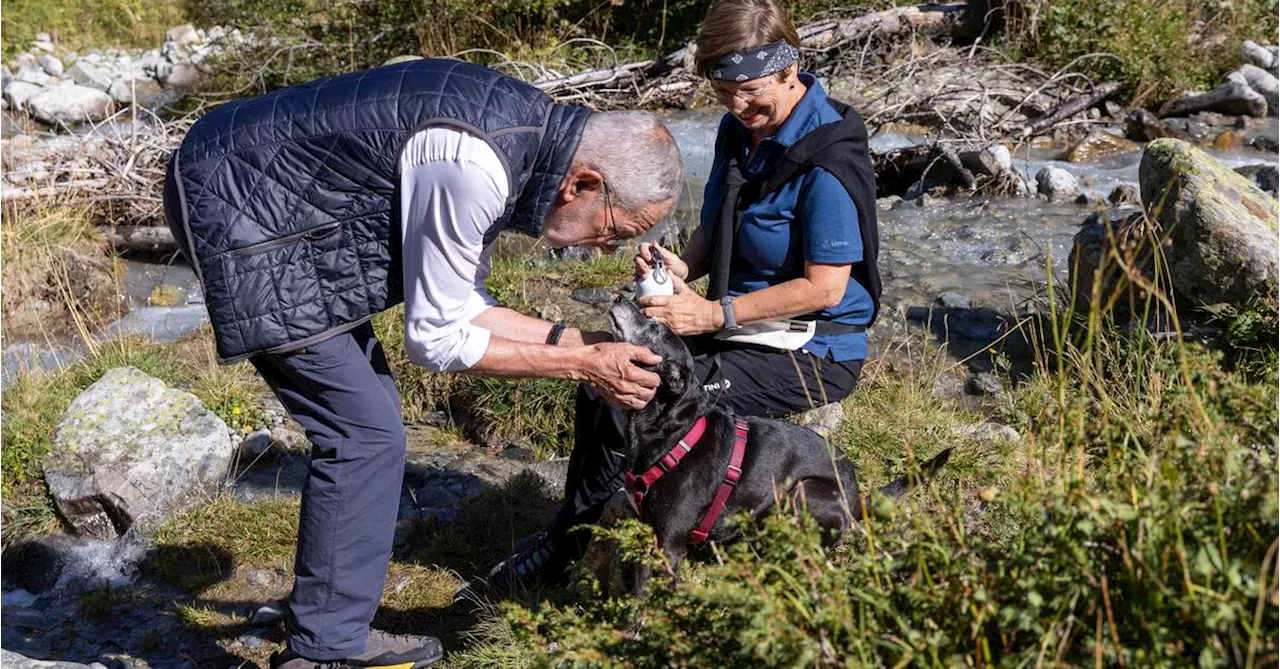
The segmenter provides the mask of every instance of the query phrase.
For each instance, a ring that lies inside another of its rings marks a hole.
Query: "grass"
[[[112,46],[147,48],[160,48],[167,28],[186,22],[184,3],[179,0],[142,1],[138,0],[63,0],[57,2],[42,2],[38,0],[9,0],[0,19],[3,35],[3,54],[6,59],[29,48],[37,32],[49,32],[58,46],[79,52]]]
[[[0,279],[5,287],[0,303],[5,318],[4,331],[7,335],[42,337],[86,333],[93,323],[120,314],[116,298],[115,266],[93,224],[88,208],[39,202],[21,207],[5,205],[3,220],[0,224]]]

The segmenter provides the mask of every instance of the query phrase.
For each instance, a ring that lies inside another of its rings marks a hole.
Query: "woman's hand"
[[[640,244],[635,261],[636,270],[635,275],[636,280],[642,280],[648,276],[652,263],[654,253],[660,254],[669,274],[683,281],[688,279],[689,267],[679,256],[650,242]]]
[[[688,288],[681,277],[673,275],[675,294],[668,296],[651,296],[636,300],[645,315],[660,321],[678,335],[683,336],[701,334],[720,330],[723,326],[723,311],[720,304],[703,298]]]

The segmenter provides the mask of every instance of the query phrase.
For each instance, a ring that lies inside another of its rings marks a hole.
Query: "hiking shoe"
[[[432,637],[408,635],[394,635],[376,630],[370,630],[365,651],[358,656],[340,660],[315,661],[304,658],[288,648],[272,655],[269,662],[270,669],[346,669],[350,668],[391,669],[420,669],[441,660],[444,655],[439,640]]]
[[[487,582],[491,588],[502,591],[510,591],[517,585],[536,581],[543,582],[553,582],[563,576],[565,563],[555,542],[546,529],[518,541],[515,553],[491,569],[487,577]]]

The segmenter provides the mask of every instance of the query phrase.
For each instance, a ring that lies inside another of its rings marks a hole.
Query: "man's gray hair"
[[[611,196],[619,207],[634,211],[650,204],[678,198],[683,185],[683,171],[681,155],[674,139],[667,128],[651,113],[640,111],[609,111],[590,114],[586,123],[574,160],[599,171],[606,180]]]

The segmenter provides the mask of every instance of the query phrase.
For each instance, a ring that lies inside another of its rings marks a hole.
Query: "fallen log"
[[[170,254],[179,252],[178,246],[169,228],[164,226],[136,226],[123,225],[119,226],[99,226],[98,229],[110,247],[118,251],[163,254]]]
[[[1227,114],[1261,117],[1267,114],[1267,101],[1262,95],[1252,89],[1244,82],[1237,80],[1229,80],[1207,93],[1193,95],[1173,100],[1165,104],[1159,112],[1160,118],[1186,116],[1202,111],[1212,111]]]
[[[72,191],[92,191],[105,188],[110,180],[103,178],[93,178],[61,182],[48,186],[26,188],[28,187],[13,187],[7,186],[0,189],[0,201],[7,203],[38,198],[59,196]]]
[[[1044,133],[1058,123],[1094,106],[1114,95],[1119,90],[1120,86],[1117,82],[1109,82],[1098,87],[1089,93],[1070,99],[1063,103],[1035,122],[1026,132],[1026,136],[1033,136]]]
[[[917,33],[933,37],[948,35],[963,17],[967,2],[925,4],[893,8],[844,20],[818,22],[801,27],[798,31],[802,49],[819,51],[832,49],[853,41],[867,39],[874,36],[894,37]],[[640,82],[651,82],[673,74],[691,75],[695,61],[696,45],[690,42],[682,47],[656,60],[637,61],[565,76],[536,80],[532,84],[550,95],[604,86],[635,85]]]

